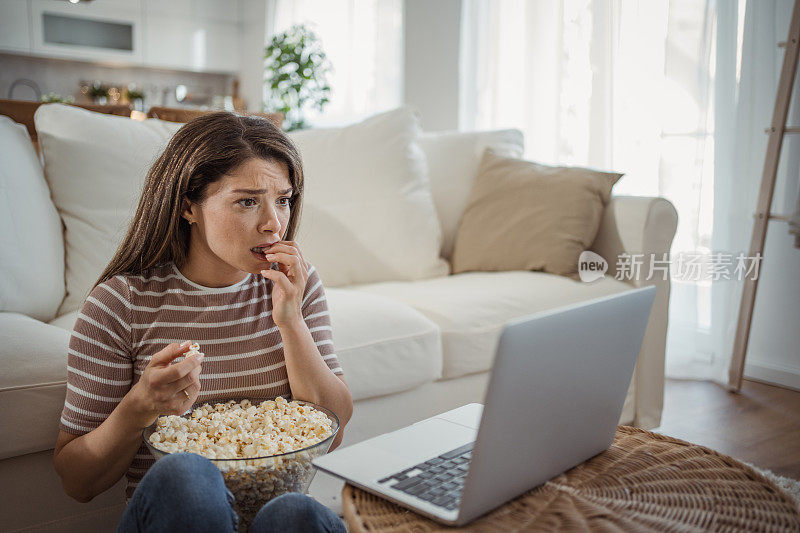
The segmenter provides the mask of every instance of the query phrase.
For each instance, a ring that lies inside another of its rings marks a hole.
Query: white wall
[[[240,77],[240,95],[246,102],[246,108],[250,111],[260,112],[262,104],[263,78],[263,60],[266,26],[266,2],[262,0],[240,0],[240,19],[242,26],[241,47],[242,51]]]
[[[757,290],[744,376],[789,387],[800,390],[800,249],[794,247],[794,237],[788,233],[788,225],[785,221],[772,220],[768,223],[767,234]],[[794,212],[800,185],[800,137],[793,135],[785,135],[771,210],[773,214],[790,214]],[[800,82],[796,81],[791,112],[787,121],[790,126],[800,124]],[[763,160],[766,152],[767,135],[763,135],[763,149],[758,152]],[[752,178],[760,182],[760,175]],[[766,118],[764,123],[768,124],[770,119]]]
[[[788,233],[788,223],[772,219],[768,223],[767,234],[757,290],[744,376],[782,385],[800,390],[800,249],[793,247],[794,239]],[[772,214],[790,214],[794,212],[800,185],[800,136],[788,134],[784,137],[771,210]],[[758,91],[756,106],[760,122],[765,127],[769,125],[774,107],[776,91],[783,62],[784,49],[775,46],[771,64],[764,65],[763,73],[771,72],[773,80],[771,90]],[[793,0],[779,0],[774,7],[774,32],[782,41],[787,36]],[[796,78],[786,125],[791,126],[800,125],[800,82]],[[757,136],[752,152],[761,166],[764,161],[769,135]],[[756,183],[760,183],[760,173],[751,177]]]
[[[421,111],[423,131],[435,131],[457,129],[459,112],[459,51],[461,8],[461,0],[406,0],[404,15],[405,44],[404,49],[404,102],[415,105]]]
[[[745,369],[745,376],[782,385],[800,390],[800,249],[793,248],[793,239],[788,235],[786,222],[773,221],[769,223],[764,254],[757,292]],[[791,213],[785,207],[785,198],[778,198],[773,207],[775,213]],[[800,141],[795,141],[795,146],[800,149]]]

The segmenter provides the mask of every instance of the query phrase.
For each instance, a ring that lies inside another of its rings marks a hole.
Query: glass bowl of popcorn
[[[157,460],[171,453],[190,452],[206,457],[219,469],[228,488],[234,494],[236,510],[245,529],[262,506],[271,499],[288,492],[306,493],[316,471],[312,464],[313,459],[327,453],[339,429],[339,420],[336,414],[325,408],[309,402],[276,398],[230,399],[197,403],[187,414],[161,416],[150,426],[144,429],[143,436],[148,449]]]

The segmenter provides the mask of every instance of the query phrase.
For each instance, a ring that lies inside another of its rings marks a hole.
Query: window
[[[285,30],[294,24],[307,24],[321,40],[323,48],[332,65],[329,81],[331,88],[330,100],[323,112],[307,110],[306,120],[315,127],[328,127],[352,123],[373,114],[400,106],[402,99],[402,75],[403,17],[402,0],[278,0],[272,4],[271,27],[267,37]]]

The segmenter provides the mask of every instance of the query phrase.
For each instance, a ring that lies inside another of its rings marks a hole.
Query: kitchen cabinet
[[[175,69],[197,71],[230,73],[238,71],[240,67],[240,51],[241,47],[239,25],[229,23],[212,23],[200,21],[168,19],[148,16],[146,28],[144,61],[146,65]]]
[[[222,72],[236,72],[240,69],[241,47],[241,32],[238,24],[224,23],[219,23],[214,25],[208,26],[206,55],[207,61],[207,70]]]
[[[1,0],[0,5],[0,50],[49,57],[200,72],[237,73],[241,66],[242,37],[239,0],[96,0],[75,4],[62,0]]]
[[[32,29],[32,54],[71,59],[112,61],[130,64],[141,64],[142,56],[142,10],[139,0],[98,0],[88,3],[73,4],[69,2],[49,0],[29,0]]]
[[[30,33],[29,14],[27,0],[3,0],[0,15],[0,50],[29,53],[31,48],[30,37]]]
[[[146,30],[144,60],[145,64],[162,67],[198,71],[229,73],[237,72],[240,67],[241,33],[238,12],[238,1],[221,2],[212,0],[181,0],[175,3],[152,0],[145,0]]]
[[[194,12],[199,20],[217,21],[236,24],[240,22],[239,15],[239,2],[235,0],[222,2],[218,0],[194,0]]]
[[[146,15],[161,15],[166,16],[173,20],[181,20],[192,16],[193,8],[193,0],[143,0],[143,8]]]

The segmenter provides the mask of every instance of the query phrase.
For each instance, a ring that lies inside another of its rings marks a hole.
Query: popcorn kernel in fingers
[[[190,347],[189,351],[185,354],[187,358],[188,357],[194,355],[206,355],[198,350],[200,348],[199,344],[195,342],[195,343],[191,344]]]

